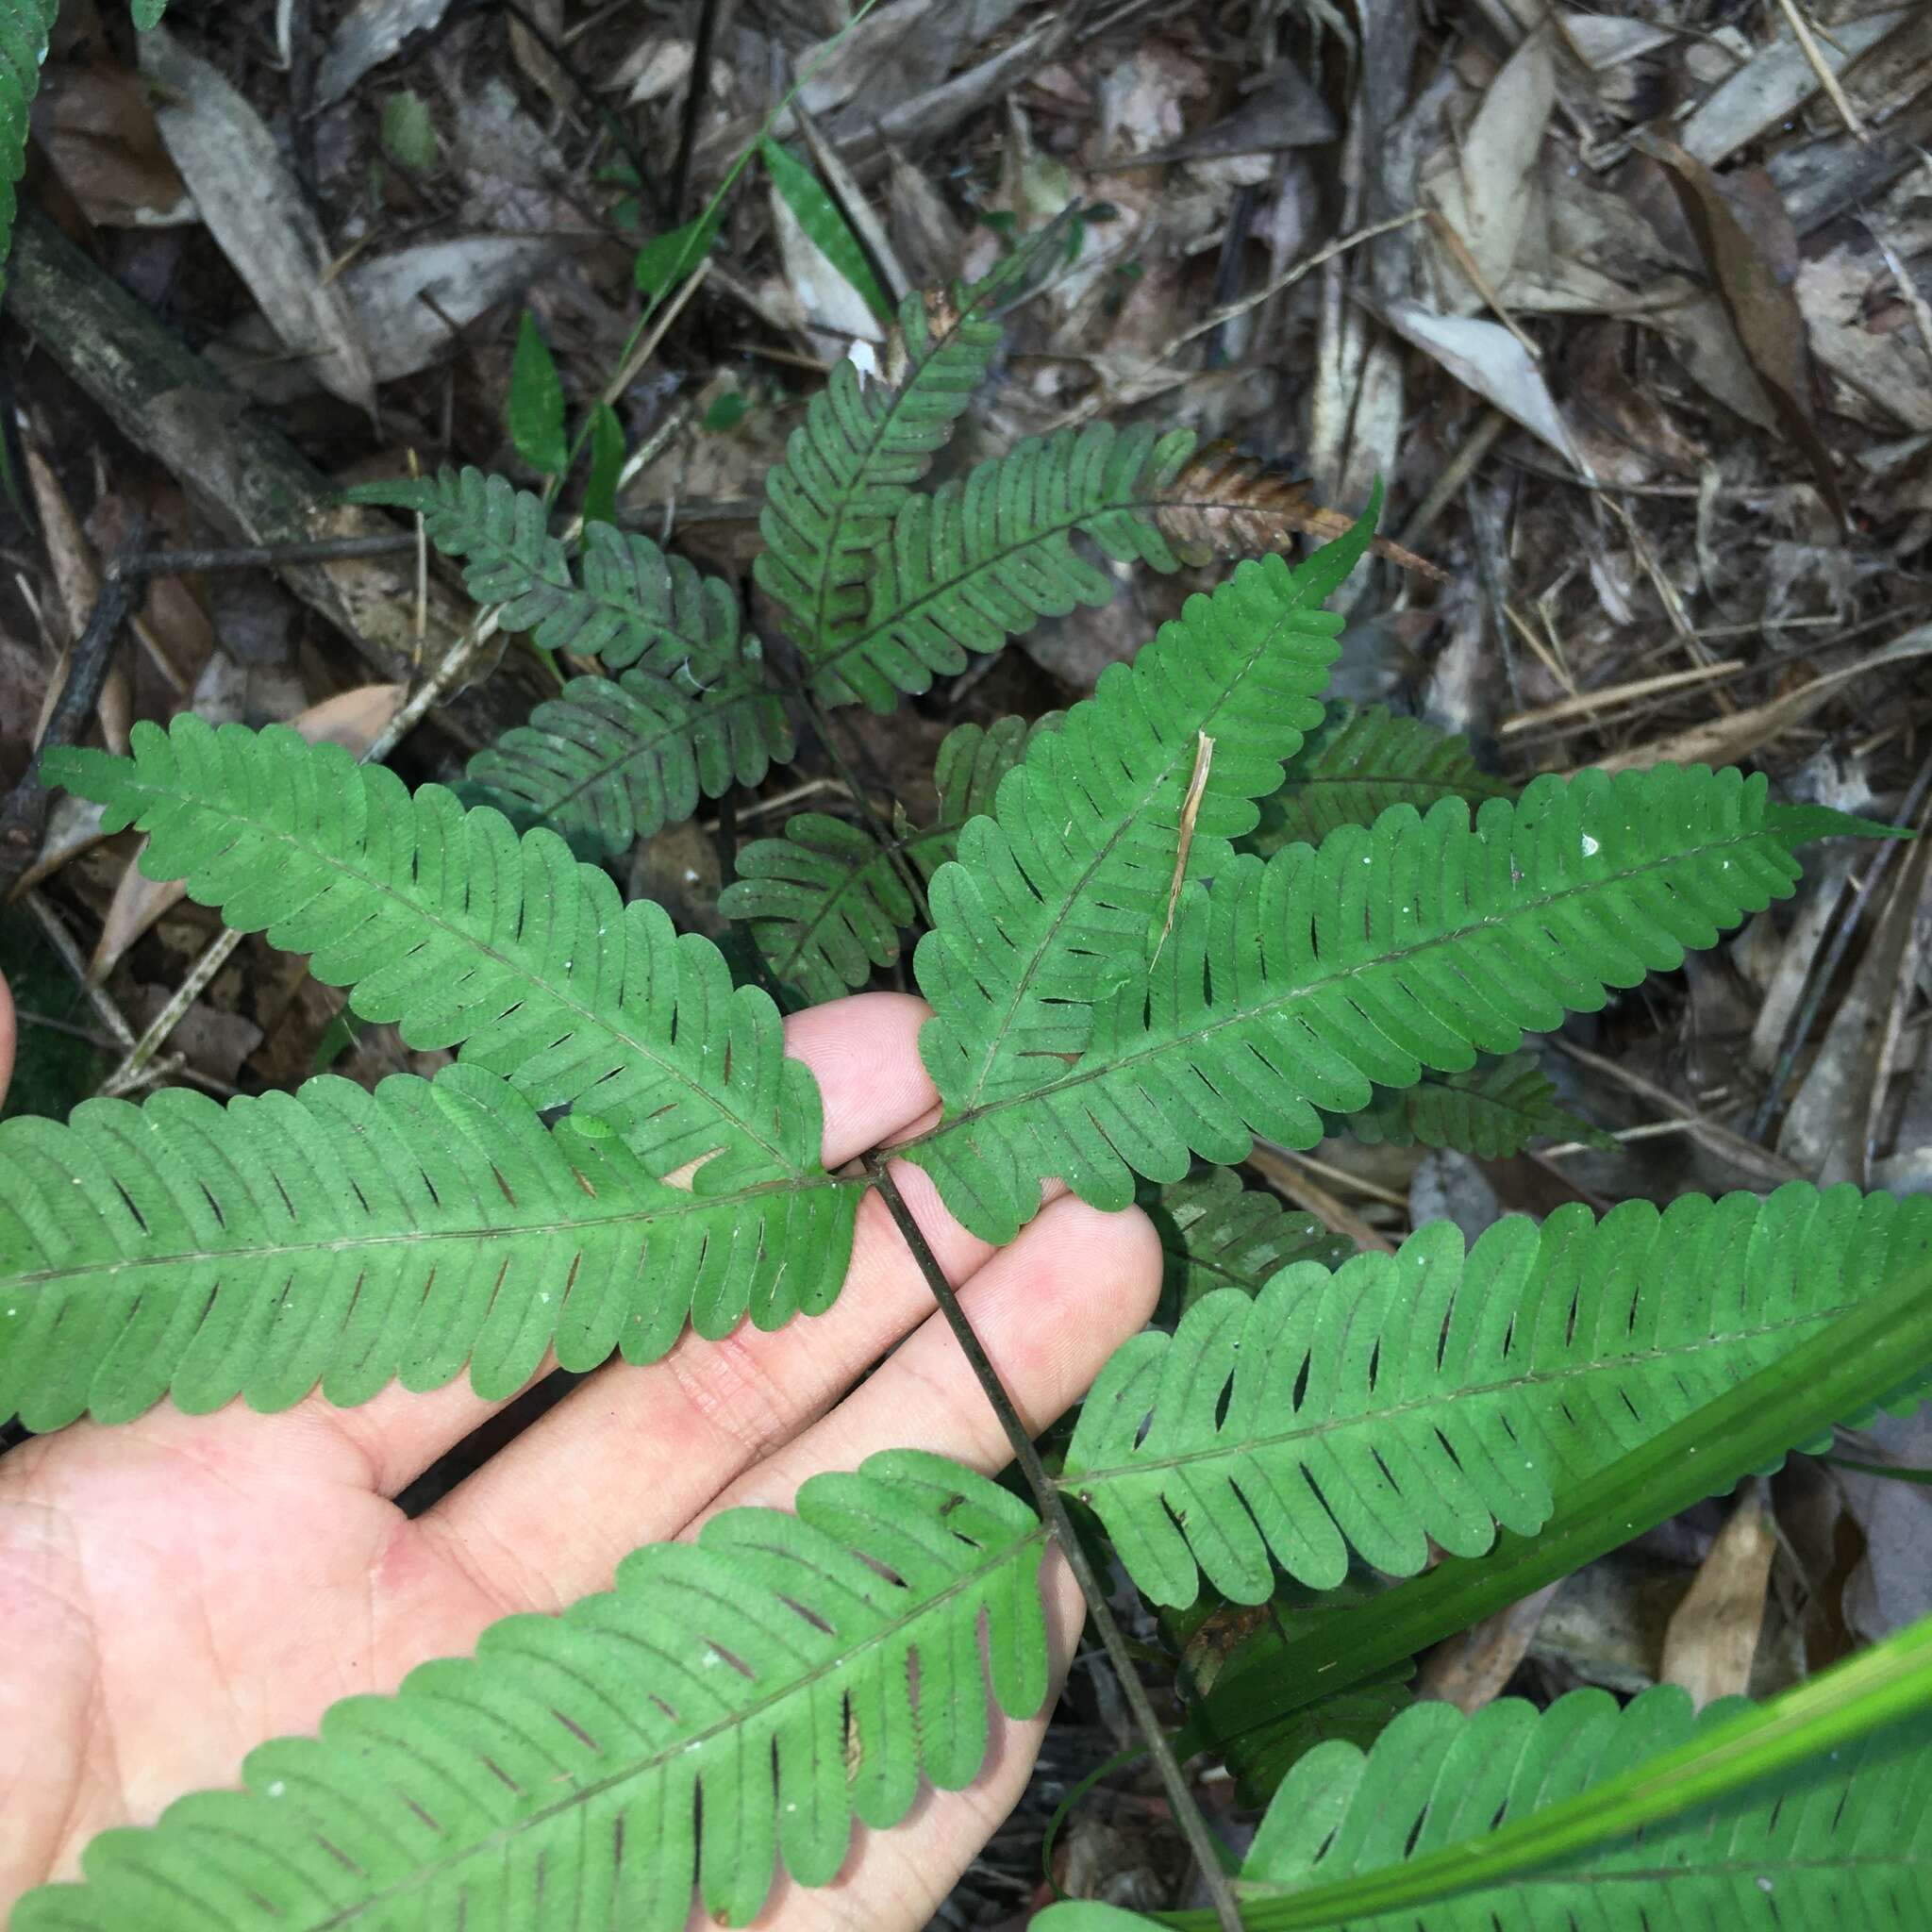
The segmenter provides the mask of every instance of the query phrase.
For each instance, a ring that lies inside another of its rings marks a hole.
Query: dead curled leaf
[[[1353,515],[1313,502],[1307,483],[1224,441],[1205,445],[1175,475],[1155,518],[1187,562],[1205,562],[1216,557],[1251,554],[1285,547],[1295,534],[1331,540],[1345,534],[1354,523]],[[1449,581],[1448,572],[1386,538],[1372,539],[1374,552],[1406,570],[1440,581]]]
[[[1632,144],[1662,166],[1744,354],[1763,386],[1781,426],[1805,456],[1818,488],[1842,532],[1846,525],[1845,509],[1832,459],[1812,421],[1813,374],[1804,315],[1792,287],[1775,271],[1764,242],[1783,222],[1782,208],[1771,206],[1760,190],[1747,218],[1709,168],[1677,144],[1649,132],[1638,132]]]

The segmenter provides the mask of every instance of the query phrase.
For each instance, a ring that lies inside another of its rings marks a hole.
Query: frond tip
[[[1483,1554],[1500,1526],[1530,1535],[1544,1524],[1557,1490],[1571,1487],[1791,1349],[1838,1314],[1904,1291],[1932,1248],[1932,1201],[1790,1184],[1772,1196],[1681,1197],[1664,1210],[1631,1201],[1596,1223],[1579,1203],[1561,1208],[1539,1227],[1519,1217],[1497,1223],[1467,1252],[1456,1225],[1439,1222],[1411,1236],[1395,1256],[1360,1255],[1334,1274],[1308,1262],[1283,1269],[1257,1299],[1224,1289],[1198,1300],[1172,1337],[1150,1329],[1115,1351],[1083,1407],[1060,1480],[1098,1513],[1133,1581],[1158,1603],[1191,1603],[1201,1574],[1237,1602],[1262,1603],[1274,1586],[1274,1562],[1304,1585],[1332,1589],[1346,1575],[1351,1549],[1385,1574],[1412,1576],[1425,1564],[1430,1539],[1454,1555]]]
[[[392,1697],[355,1696],[329,1708],[318,1738],[276,1740],[249,1754],[242,1791],[199,1793],[173,1804],[155,1827],[107,1831],[87,1849],[84,1883],[33,1891],[14,1912],[13,1932],[204,1932],[209,1926],[414,1932],[423,1927],[621,1924],[629,1932],[681,1932],[696,1886],[706,1914],[742,1925],[763,1906],[779,1862],[801,1885],[829,1884],[845,1857],[854,1820],[882,1829],[903,1819],[924,1779],[942,1790],[965,1787],[983,1768],[993,1704],[1014,1718],[1037,1711],[1047,1688],[1047,1641],[1037,1576],[1045,1540],[1030,1510],[993,1483],[935,1456],[899,1450],[872,1457],[858,1473],[813,1475],[798,1491],[794,1513],[738,1507],[710,1519],[693,1542],[651,1544],[625,1559],[613,1591],[582,1599],[560,1617],[513,1616],[485,1630],[474,1657],[421,1665]]]

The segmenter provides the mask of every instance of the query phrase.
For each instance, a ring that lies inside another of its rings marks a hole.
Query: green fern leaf
[[[1002,333],[992,315],[1015,284],[1021,267],[1011,261],[981,284],[948,296],[908,295],[887,352],[887,380],[865,380],[848,358],[834,365],[825,387],[808,405],[806,423],[790,437],[785,459],[768,472],[760,528],[765,546],[754,563],[756,582],[787,615],[789,630],[808,658],[865,612],[869,583],[896,515],[947,439],[999,347]]]
[[[1574,1690],[1541,1712],[1520,1699],[1498,1700],[1467,1716],[1444,1702],[1422,1702],[1393,1720],[1366,1755],[1350,1742],[1326,1742],[1299,1761],[1280,1788],[1241,1868],[1244,1921],[1359,1932],[1530,1932],[1530,1928],[1591,1928],[1591,1932],[1660,1932],[1660,1928],[1722,1927],[1724,1932],[1817,1932],[1839,1925],[1863,1932],[1911,1932],[1932,1921],[1932,1721],[1917,1715],[1640,1830],[1474,1884],[1470,1863],[1497,1830],[1522,1824],[1713,1734],[1748,1706],[1722,1699],[1695,1715],[1683,1690],[1662,1685],[1622,1707],[1604,1690]],[[1441,1896],[1384,1910],[1351,1910],[1338,1889],[1330,1915],[1313,1890],[1391,1876],[1408,1863],[1439,1855],[1462,1867],[1440,1874]],[[1069,1904],[1041,1914],[1039,1932],[1126,1932],[1153,1922],[1107,1907]]]
[[[963,670],[970,653],[990,653],[1044,618],[1110,602],[1117,585],[1111,575],[1077,553],[1073,539],[1084,536],[1113,560],[1173,572],[1180,563],[1155,518],[1194,443],[1192,433],[1095,425],[1043,440],[1028,440],[929,494],[908,493],[872,551],[870,586],[862,605],[800,644],[812,682],[828,704],[861,699],[876,711],[891,711],[901,694],[926,691],[935,676]]]
[[[1139,1203],[1154,1221],[1162,1241],[1164,1261],[1161,1310],[1174,1320],[1214,1290],[1232,1287],[1252,1297],[1282,1268],[1306,1260],[1335,1269],[1356,1253],[1353,1242],[1327,1230],[1314,1216],[1287,1208],[1276,1195],[1263,1189],[1246,1189],[1231,1168],[1211,1168],[1199,1175],[1162,1188],[1142,1185]]]
[[[1362,709],[1337,706],[1289,764],[1281,789],[1261,807],[1261,822],[1247,845],[1266,858],[1291,841],[1316,844],[1342,824],[1371,825],[1386,809],[1405,803],[1424,813],[1444,798],[1460,798],[1473,807],[1491,798],[1513,799],[1519,788],[1481,768],[1464,738],[1375,706]]]
[[[859,1473],[813,1475],[798,1491],[795,1514],[737,1507],[709,1520],[692,1543],[653,1544],[624,1561],[613,1591],[581,1600],[560,1617],[513,1616],[485,1630],[475,1657],[421,1665],[393,1697],[350,1697],[325,1713],[318,1739],[280,1739],[249,1754],[242,1791],[199,1793],[174,1803],[155,1827],[103,1833],[87,1850],[84,1885],[42,1888],[16,1907],[13,1932],[416,1932],[426,1926],[623,1925],[629,1932],[681,1932],[695,1884],[708,1918],[742,1925],[762,1907],[779,1863],[802,1885],[829,1884],[846,1857],[854,1820],[882,1829],[905,1817],[924,1780],[942,1790],[966,1787],[981,1773],[993,1703],[1013,1718],[1037,1711],[1047,1690],[1047,1641],[1037,1576],[1045,1539],[1027,1508],[993,1483],[934,1456],[898,1450],[872,1457]],[[991,1682],[980,1658],[983,1619]]]
[[[1115,1352],[1082,1408],[1061,1481],[1095,1509],[1136,1585],[1158,1603],[1191,1602],[1200,1573],[1237,1602],[1263,1602],[1275,1583],[1270,1557],[1300,1583],[1332,1588],[1346,1574],[1351,1548],[1378,1571],[1412,1576],[1425,1565],[1430,1538],[1454,1555],[1481,1555],[1500,1526],[1530,1535],[1548,1518],[1555,1496],[1773,1360],[1849,1307],[1897,1292],[1932,1246],[1932,1202],[1790,1184],[1772,1196],[1682,1197],[1665,1210],[1632,1201],[1596,1223],[1580,1204],[1562,1207],[1540,1228],[1518,1217],[1496,1224],[1467,1253],[1454,1224],[1440,1222],[1411,1236],[1396,1256],[1361,1255],[1333,1274],[1309,1263],[1284,1269],[1257,1299],[1224,1290],[1198,1302],[1173,1337],[1150,1329]]]
[[[1232,862],[1231,840],[1254,828],[1257,799],[1278,785],[1281,766],[1315,722],[1341,620],[1319,608],[1366,546],[1368,524],[1291,572],[1277,556],[1241,565],[1211,598],[1192,597],[1133,665],[1108,666],[1092,698],[1074,707],[1060,731],[1036,741],[999,791],[994,815],[971,821],[959,839],[958,861],[936,874],[928,896],[935,923],[915,955],[920,984],[937,1015],[922,1033],[922,1052],[953,1120],[983,1118],[986,1108],[1034,1090],[1088,1048],[1102,992],[1146,958],[1173,897],[1181,823],[1205,737],[1215,742],[1194,817],[1189,873],[1212,875]],[[1008,1241],[1023,1217],[1010,1212],[999,1223],[982,1217],[974,1231],[1004,1224]],[[1182,1160],[1149,1177],[1174,1181],[1187,1171]],[[942,1143],[928,1142],[922,1158],[945,1161]]]
[[[731,787],[759,784],[772,764],[791,758],[795,741],[784,702],[768,681],[760,645],[746,637],[710,682],[699,686],[683,666],[669,674],[634,668],[612,679],[588,675],[568,682],[560,697],[538,705],[526,725],[514,727],[471,759],[466,774],[473,786],[520,824],[541,822],[614,858],[633,842],[692,816],[700,796],[716,799]]]
[[[655,1178],[699,1158],[698,1191],[822,1183],[820,1095],[808,1068],[785,1058],[778,1013],[762,991],[733,988],[722,956],[707,939],[676,935],[662,908],[650,901],[623,906],[607,874],[573,858],[563,840],[541,828],[518,839],[501,815],[486,807],[464,811],[451,793],[432,784],[410,794],[393,774],[276,726],[258,733],[179,715],[168,730],[137,724],[130,759],[72,749],[48,757],[48,777],[103,804],[108,830],[137,824],[151,835],[141,866],[152,879],[183,878],[191,896],[285,950],[313,954],[310,970],[324,984],[346,986],[364,1019],[396,1023],[414,1047],[461,1047],[463,1059],[503,1075],[541,1108],[572,1105],[612,1124]]]
[[[564,543],[548,531],[548,512],[541,497],[470,467],[458,473],[445,467],[437,478],[396,478],[357,486],[343,494],[346,501],[408,509],[423,516],[426,537],[441,553],[465,559],[464,585],[479,604],[500,604],[499,625],[508,632],[529,631],[542,648],[598,657],[614,669],[637,663],[646,670],[685,675],[705,683],[736,656],[741,623],[737,598],[723,580],[701,575],[686,559],[666,553],[641,535],[623,533],[599,521],[585,525],[580,584],[573,578]]]
[[[941,743],[934,768],[939,810],[932,824],[916,829],[903,823],[891,848],[882,847],[866,830],[823,813],[802,813],[789,820],[783,838],[750,841],[738,856],[738,877],[720,893],[719,908],[728,918],[746,920],[776,982],[796,989],[809,1003],[829,1000],[868,983],[874,967],[890,968],[899,958],[901,930],[913,923],[915,909],[894,858],[925,882],[952,854],[965,820],[990,810],[1000,780],[1022,758],[1032,729],[1052,727],[1051,718],[1033,727],[1024,719],[1009,716],[986,728],[971,723],[956,727]]]
[[[257,1410],[286,1408],[318,1386],[339,1407],[363,1402],[394,1378],[412,1391],[441,1387],[468,1363],[477,1394],[491,1401],[514,1393],[554,1345],[562,1367],[589,1371],[617,1350],[635,1362],[664,1355],[690,1316],[700,1334],[721,1337],[749,1314],[763,1328],[828,1305],[849,1243],[856,1188],[699,1194],[657,1180],[594,1119],[546,1131],[531,1105],[492,1074],[458,1064],[430,1082],[396,1074],[375,1091],[325,1075],[290,1093],[218,1104],[189,1090],[162,1091],[142,1107],[107,1099],[84,1102],[67,1125],[26,1116],[0,1123],[0,1419],[16,1411],[30,1429],[56,1429],[89,1412],[103,1423],[127,1420],[168,1394],[187,1411],[204,1414],[242,1394]]]
[[[8,255],[18,209],[16,188],[25,171],[31,105],[38,93],[50,36],[58,9],[58,0],[0,0],[0,268]],[[136,0],[138,19],[146,0]]]
[[[1116,968],[1110,992],[1078,1029],[1062,1019],[1016,1027],[1021,999],[988,997],[988,986],[1058,993],[1070,1008],[1105,957],[1068,958],[1054,895],[1026,907],[1025,881],[1066,868],[1060,850],[1045,863],[1033,826],[1075,821],[1066,857],[1085,861],[1083,781],[1128,792],[1117,774],[1142,770],[1149,704],[1113,701],[1076,740],[1077,708],[1061,738],[1088,757],[1055,773],[1033,752],[1004,789],[983,840],[961,839],[960,861],[933,881],[936,930],[920,946],[921,983],[937,1011],[921,1042],[948,1111],[943,1124],[907,1154],[932,1172],[952,1211],[985,1238],[1004,1241],[1038,1208],[1040,1180],[1057,1174],[1092,1205],[1118,1208],[1133,1199],[1133,1174],[1177,1179],[1193,1155],[1224,1164],[1245,1157],[1257,1133],[1291,1147],[1313,1146],[1324,1134],[1320,1109],[1346,1115],[1371,1104],[1374,1087],[1412,1086],[1425,1069],[1455,1073],[1558,1024],[1565,1010],[1599,1010],[1611,988],[1635,986],[1793,890],[1796,844],[1835,833],[1882,830],[1823,808],[1773,806],[1764,778],[1698,767],[1536,780],[1516,805],[1489,800],[1473,828],[1461,801],[1442,801],[1424,818],[1398,806],[1369,829],[1344,825],[1317,848],[1292,844],[1267,862],[1239,856],[1206,887],[1191,884],[1150,973]],[[1142,897],[1115,921],[1116,946],[1131,945],[1129,920],[1151,897],[1158,842],[1150,839]]]
[[[1324,1114],[1324,1128],[1329,1135],[1345,1133],[1365,1143],[1455,1149],[1484,1158],[1507,1158],[1540,1137],[1575,1139],[1601,1145],[1614,1145],[1609,1138],[1557,1104],[1557,1090],[1529,1053],[1523,1053],[1484,1060],[1472,1070],[1445,1074],[1429,1074],[1414,1086],[1404,1090],[1377,1089],[1369,1106],[1344,1116]]]

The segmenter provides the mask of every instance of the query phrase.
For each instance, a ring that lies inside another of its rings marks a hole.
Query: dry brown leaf
[[[60,647],[58,659],[47,682],[33,737],[38,744],[66,683],[72,646],[85,629],[100,594],[101,581],[92,547],[56,474],[38,450],[30,446],[25,452],[28,476],[54,579],[54,608],[42,611]],[[97,714],[107,746],[119,755],[126,752],[133,705],[125,669],[114,660],[103,683]]]
[[[1842,530],[1846,518],[1833,461],[1812,421],[1813,380],[1803,313],[1790,282],[1779,275],[1774,256],[1794,262],[1797,245],[1767,176],[1759,176],[1747,211],[1704,163],[1673,142],[1640,133],[1634,144],[1663,166],[1747,359],[1768,392],[1786,435],[1804,452],[1819,490]]]
[[[1491,291],[1504,286],[1517,256],[1538,191],[1540,151],[1556,95],[1555,64],[1549,34],[1537,31],[1526,38],[1492,81],[1448,169],[1435,173],[1428,184],[1428,197],[1462,241],[1480,276]],[[1483,306],[1486,298],[1450,251],[1444,251],[1437,278],[1455,312],[1467,313]]]
[[[407,688],[396,683],[359,687],[322,701],[289,720],[290,726],[311,744],[335,743],[358,758],[393,719],[407,696]],[[186,885],[180,880],[154,881],[140,872],[138,854],[118,882],[89,967],[90,983],[98,986],[108,977],[130,945],[184,897]]]
[[[1745,1692],[1764,1618],[1767,1587],[1777,1541],[1759,1481],[1753,1479],[1717,1538],[1685,1597],[1667,1625],[1659,1680],[1683,1686],[1699,1707],[1718,1697]]]
[[[192,197],[161,143],[148,93],[133,72],[112,65],[49,63],[32,110],[33,132],[59,177],[91,221],[101,225],[149,226],[190,223],[198,219]]]
[[[1297,534],[1331,540],[1345,534],[1356,521],[1350,514],[1315,504],[1307,483],[1222,441],[1203,446],[1168,486],[1164,504],[1156,511],[1156,522],[1187,561],[1199,564],[1218,556],[1247,555],[1287,547]],[[1448,572],[1388,539],[1372,539],[1374,552],[1403,568],[1439,581],[1449,581]]]
[[[1499,1697],[1528,1653],[1546,1608],[1562,1586],[1560,1580],[1490,1616],[1436,1647],[1421,1669],[1416,1688],[1419,1698],[1446,1701],[1469,1715]]]
[[[160,92],[157,122],[171,157],[194,195],[205,223],[289,350],[313,357],[318,376],[330,391],[373,412],[375,405],[375,375],[355,311],[343,289],[329,275],[329,256],[316,218],[258,113],[213,66],[190,52],[162,26],[140,35],[142,72]]]
[[[1587,475],[1587,467],[1541,371],[1516,337],[1502,325],[1476,317],[1451,317],[1435,314],[1411,300],[1387,303],[1381,311],[1390,327],[1429,355],[1454,377],[1554,448],[1574,468]]]

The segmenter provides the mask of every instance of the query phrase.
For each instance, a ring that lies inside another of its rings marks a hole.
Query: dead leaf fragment
[[[1542,374],[1521,342],[1507,327],[1483,318],[1439,316],[1412,300],[1384,304],[1381,314],[1392,329],[1429,355],[1454,377],[1544,441],[1581,474],[1590,474]]]
[[[376,394],[373,368],[353,306],[339,283],[329,277],[329,257],[320,227],[271,134],[249,104],[211,64],[190,52],[161,26],[140,36],[142,71],[161,92],[156,122],[172,158],[195,198],[204,221],[288,349],[314,358],[317,375],[330,391],[373,412]]]
[[[1759,1483],[1754,1478],[1713,1543],[1690,1590],[1667,1625],[1659,1679],[1688,1689],[1698,1707],[1719,1697],[1745,1692],[1764,1618],[1766,1592],[1777,1540]]]
[[[1754,198],[1749,218],[1706,165],[1674,142],[1642,132],[1634,144],[1662,165],[1747,359],[1768,393],[1784,431],[1805,455],[1819,490],[1842,531],[1846,517],[1833,461],[1812,421],[1813,379],[1804,316],[1791,285],[1778,275],[1766,243],[1790,258],[1796,258],[1795,236],[1783,247],[1774,239],[1784,221],[1781,205],[1774,211],[1761,192]],[[1774,203],[1768,177],[1758,177]]]
[[[192,198],[161,143],[148,93],[133,72],[103,63],[81,65],[49,63],[32,109],[33,131],[59,177],[91,221],[100,225],[158,227],[198,220]]]

